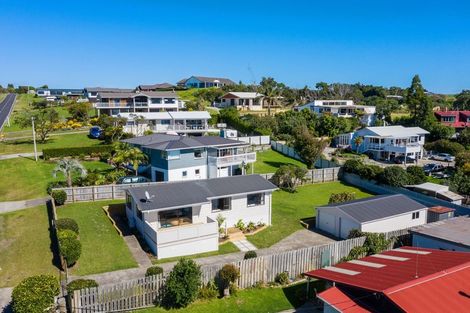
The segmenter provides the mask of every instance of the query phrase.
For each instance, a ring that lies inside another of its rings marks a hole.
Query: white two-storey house
[[[246,175],[195,181],[171,183],[139,187],[127,188],[126,213],[130,228],[136,228],[143,237],[151,250],[159,259],[213,251],[217,251],[219,242],[219,226],[217,220],[217,215],[222,215],[226,219],[221,227],[226,228],[233,227],[240,219],[246,224],[251,222],[271,225],[271,205],[272,193],[277,187],[258,175]]]

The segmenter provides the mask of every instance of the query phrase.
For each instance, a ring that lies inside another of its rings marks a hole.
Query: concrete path
[[[17,158],[23,157],[24,158],[34,158],[34,152],[29,152],[31,153],[24,153],[10,154],[0,155],[0,160],[3,160]],[[38,157],[42,156],[42,152],[38,152]]]
[[[270,252],[280,252],[284,251],[297,249],[330,243],[335,241],[335,240],[320,233],[308,229],[304,229],[298,231],[283,239],[269,248]]]
[[[16,211],[33,207],[41,205],[45,205],[49,197],[44,197],[46,198],[43,198],[27,200],[14,201],[0,202],[0,214],[10,212]]]
[[[7,288],[0,288],[0,313],[4,313],[11,312],[10,301],[11,303],[11,295],[13,290],[14,289],[9,287]]]
[[[139,268],[142,268],[146,270],[148,267],[152,266],[151,260],[149,259],[148,255],[144,252],[139,243],[137,239],[134,235],[127,235],[129,236],[124,236],[124,240],[128,246],[128,247],[137,263],[138,263]]]
[[[293,309],[285,310],[277,313],[306,313],[310,312],[313,313],[320,312],[318,313],[323,312],[323,311],[320,306],[316,305],[311,302],[308,302],[303,305],[297,308]]]
[[[245,252],[255,250],[257,250],[257,248],[251,243],[245,239],[241,240],[233,241],[232,243],[236,245],[239,250]]]

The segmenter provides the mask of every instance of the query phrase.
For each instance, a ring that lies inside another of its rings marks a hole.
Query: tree
[[[436,122],[431,125],[428,129],[430,133],[429,140],[432,141],[443,139],[451,139],[452,137],[455,133],[455,129],[452,127],[446,126],[437,122]]]
[[[432,103],[426,95],[420,79],[418,75],[415,75],[412,80],[411,86],[407,90],[406,102],[410,110],[412,120],[414,121],[416,125],[423,127],[430,125],[435,119],[433,115],[432,107]]]
[[[282,165],[276,172],[273,176],[273,180],[276,185],[290,192],[295,192],[296,188],[303,180],[307,172],[307,170],[298,166],[291,164],[286,165]]]
[[[323,151],[329,143],[328,139],[317,138],[312,135],[306,126],[299,128],[294,135],[294,148],[310,169],[314,167],[316,161],[321,155]]]
[[[116,141],[120,139],[123,135],[123,127],[126,123],[126,118],[113,117],[103,114],[99,116],[99,117],[96,123],[99,126],[103,129],[103,138],[106,143],[111,143]]]
[[[425,149],[429,151],[433,151],[441,153],[448,153],[455,156],[456,155],[461,152],[465,150],[465,147],[464,147],[460,144],[459,143],[443,139],[439,140],[425,144]]]
[[[163,304],[168,308],[178,308],[185,307],[195,300],[197,296],[199,287],[201,286],[201,273],[200,268],[192,259],[181,258],[169,274],[165,287],[163,299]]]
[[[131,146],[125,143],[119,143],[115,145],[115,152],[111,159],[112,162],[118,167],[124,164],[131,164],[135,172],[135,175],[138,175],[138,168],[140,164],[146,162],[148,159],[147,155],[143,153],[140,149]]]
[[[468,164],[470,164],[470,151],[468,150],[464,151],[463,151],[457,154],[455,160],[455,166],[458,168],[462,168],[466,166]]]
[[[87,171],[83,165],[78,161],[75,159],[65,159],[65,158],[58,161],[56,166],[54,170],[53,171],[53,176],[56,177],[57,173],[60,172],[66,177],[68,187],[72,187],[72,178],[73,174],[78,173],[81,177],[85,177],[87,175]]]
[[[409,166],[405,169],[408,174],[408,184],[412,184],[415,185],[423,183],[427,181],[425,171],[424,173],[423,167],[411,165],[413,166]]]
[[[457,95],[456,99],[453,104],[454,109],[459,110],[470,110],[470,90],[464,90],[459,94]]]
[[[361,136],[358,136],[354,138],[354,143],[356,147],[356,153],[359,153],[359,150],[361,143],[362,145],[363,139]]]
[[[339,193],[332,193],[330,196],[329,200],[329,204],[336,203],[341,203],[354,200],[356,199],[356,194],[353,192],[341,192]]]
[[[264,95],[264,99],[263,101],[267,104],[268,110],[268,116],[272,115],[271,114],[271,109],[272,105],[279,103],[280,97],[282,90],[279,85],[273,78],[269,77],[263,77],[261,82],[260,85],[260,93]]]
[[[457,141],[468,149],[470,145],[470,128],[467,127],[459,133]]]
[[[457,171],[451,179],[450,182],[450,186],[452,190],[458,193],[463,195],[468,199],[469,196],[470,198],[470,176],[467,172],[466,174],[463,169],[458,169]]]
[[[42,109],[38,111],[26,111],[16,117],[15,122],[22,128],[26,128],[30,126],[32,122],[32,118],[34,118],[35,131],[39,137],[39,141],[43,144],[46,140],[47,136],[54,128],[55,124],[59,122],[59,115],[57,111],[51,108],[49,109]]]
[[[408,175],[406,171],[402,168],[399,166],[392,166],[384,168],[384,171],[380,177],[380,181],[385,184],[389,185],[393,187],[401,187],[404,185],[408,184]]]
[[[68,111],[72,118],[73,119],[85,123],[89,121],[89,113],[88,113],[91,108],[91,107],[90,103],[86,102],[82,102],[78,103],[79,102],[74,102],[68,106]]]
[[[51,275],[38,275],[29,277],[20,282],[13,290],[12,295],[12,308],[14,313],[34,313],[51,312],[54,304],[54,297],[59,295],[60,289],[59,283],[55,277]]]

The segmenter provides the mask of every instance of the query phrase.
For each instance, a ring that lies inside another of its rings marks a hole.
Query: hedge
[[[51,193],[52,198],[54,199],[54,203],[59,206],[63,205],[66,201],[67,199],[67,195],[65,191],[63,190],[53,190]]]
[[[79,234],[79,228],[77,223],[74,219],[68,218],[61,218],[56,221],[56,226],[59,231],[68,230],[70,230],[76,233],[77,234]]]
[[[70,294],[74,292],[76,290],[84,289],[87,288],[98,287],[98,283],[94,280],[90,279],[78,279],[71,282],[67,285],[67,292]]]
[[[59,294],[59,284],[56,278],[51,275],[37,275],[25,279],[13,289],[12,296],[13,312],[18,313],[43,313],[54,304],[54,297]]]
[[[43,149],[43,158],[46,160],[53,158],[70,157],[86,155],[98,155],[104,153],[111,153],[113,149],[113,145],[100,145],[98,146],[83,147],[63,148],[55,148]]]
[[[80,257],[81,253],[81,244],[78,238],[76,233],[70,230],[64,230],[59,232],[58,233],[58,238],[59,242],[60,252],[66,261],[68,267],[72,266],[77,262]]]
[[[163,272],[163,268],[158,266],[154,266],[147,268],[145,275],[147,277],[162,274]]]

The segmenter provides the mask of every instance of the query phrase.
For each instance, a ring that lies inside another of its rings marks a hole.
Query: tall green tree
[[[282,92],[282,88],[279,83],[278,83],[271,77],[263,77],[261,82],[260,84],[259,93],[263,94],[264,96],[264,100],[263,100],[266,104],[268,108],[268,116],[272,115],[271,114],[271,108],[272,106],[280,103],[280,97]]]
[[[80,102],[82,103],[74,102],[67,107],[68,111],[72,118],[76,120],[84,123],[88,122],[90,117],[89,114],[91,107],[90,103],[86,102]]]
[[[53,176],[56,177],[59,172],[63,174],[65,176],[67,183],[68,187],[72,187],[72,178],[73,174],[78,174],[82,177],[84,177],[88,174],[86,169],[78,160],[74,159],[67,159],[65,158],[58,161],[56,166],[53,171]]]
[[[139,164],[144,163],[148,160],[147,155],[143,153],[140,149],[131,146],[125,143],[119,143],[115,145],[115,152],[111,159],[111,160],[117,167],[121,166],[125,164],[131,164],[135,172],[135,175],[138,175],[138,168]]]
[[[412,80],[411,86],[407,90],[406,102],[410,110],[410,114],[412,119],[417,126],[425,127],[431,125],[435,120],[432,109],[432,103],[428,96],[426,95],[420,79],[418,75],[415,75]]]
[[[456,96],[456,99],[453,104],[454,109],[461,110],[470,110],[470,90],[463,90],[461,93]]]
[[[15,118],[15,122],[22,128],[26,128],[32,125],[32,120],[34,117],[34,125],[35,131],[38,136],[41,143],[45,142],[49,133],[53,131],[54,127],[59,121],[59,115],[57,111],[52,108],[48,108],[50,109],[45,109],[24,111]]]
[[[294,137],[294,148],[300,156],[304,161],[309,169],[313,168],[317,159],[320,157],[323,151],[329,143],[328,139],[314,137],[306,126],[304,126],[296,130]]]

